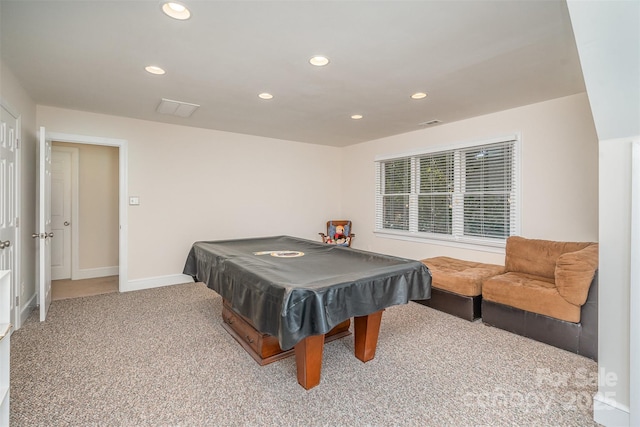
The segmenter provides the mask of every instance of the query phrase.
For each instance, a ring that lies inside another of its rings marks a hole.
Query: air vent
[[[163,98],[158,106],[156,112],[163,114],[167,114],[176,116],[186,118],[190,117],[196,109],[201,105],[167,99]]]
[[[442,121],[437,119],[433,119],[435,120],[426,121],[426,122],[419,123],[420,126],[428,126],[437,124],[442,123]]]

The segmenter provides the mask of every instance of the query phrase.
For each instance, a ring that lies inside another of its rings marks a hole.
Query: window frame
[[[451,226],[453,234],[438,234],[418,231],[418,198],[419,192],[417,187],[416,166],[421,156],[440,153],[452,153],[454,160],[454,190],[452,196],[453,204],[460,203],[460,199],[464,197],[460,187],[461,176],[464,176],[460,159],[463,151],[487,145],[513,142],[512,183],[514,195],[510,205],[514,211],[510,216],[509,235],[520,235],[522,206],[521,163],[522,144],[520,133],[515,133],[482,140],[452,144],[444,146],[435,146],[424,149],[401,153],[376,156],[374,160],[375,177],[374,228],[374,234],[379,237],[434,244],[499,253],[503,252],[507,239],[465,236],[463,230],[461,234],[455,234],[456,230],[462,229],[455,223],[464,217],[464,209],[455,210],[452,214]],[[409,197],[409,223],[408,230],[403,230],[383,228],[383,199],[384,195],[381,190],[384,185],[382,167],[385,162],[410,158],[411,170],[409,179],[411,183],[411,191]]]

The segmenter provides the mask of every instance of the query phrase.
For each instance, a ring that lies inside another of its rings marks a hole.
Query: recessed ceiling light
[[[188,8],[182,4],[174,1],[169,1],[171,2],[166,2],[162,4],[162,10],[164,13],[172,18],[180,20],[186,20],[190,18],[191,14]]]
[[[352,119],[357,120],[364,118],[362,117],[364,116],[359,114],[355,114],[351,116]]]
[[[157,75],[161,75],[165,74],[165,70],[157,66],[151,65],[146,67],[145,66],[145,70],[150,73],[153,74]]]
[[[422,92],[418,92],[411,95],[412,100],[413,99],[422,99],[426,97],[427,95],[427,94]]]
[[[260,98],[266,100],[272,99],[273,97],[273,95],[265,92],[266,93],[261,93],[257,96]]]
[[[309,61],[312,65],[317,66],[324,66],[328,64],[329,63],[329,59],[323,56],[313,56]]]

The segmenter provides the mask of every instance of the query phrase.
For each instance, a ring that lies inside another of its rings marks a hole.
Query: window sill
[[[463,249],[492,253],[505,254],[505,242],[483,242],[461,241],[446,239],[439,239],[415,234],[395,232],[388,230],[374,230],[374,234],[376,237],[393,239],[428,244],[452,247]]]

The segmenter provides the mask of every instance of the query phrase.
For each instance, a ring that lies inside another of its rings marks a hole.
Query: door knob
[[[70,224],[70,222],[66,221],[64,222],[64,226],[69,226]]]
[[[39,234],[35,233],[33,233],[31,237],[34,238],[39,238],[40,236]]]
[[[53,238],[54,237],[54,233],[52,232],[51,231],[48,235],[49,238]]]
[[[11,242],[8,240],[4,242],[0,241],[0,249],[3,249],[10,246]]]

